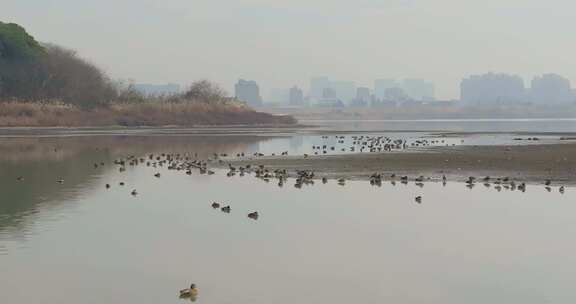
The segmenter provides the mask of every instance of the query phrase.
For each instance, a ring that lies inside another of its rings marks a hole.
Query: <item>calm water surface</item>
[[[143,136],[99,136],[94,137],[38,138],[0,138],[0,299],[2,303],[180,303],[188,301],[178,299],[178,290],[194,282],[200,287],[197,303],[569,303],[576,301],[572,288],[576,267],[573,237],[576,226],[575,192],[569,187],[562,196],[555,186],[550,193],[541,186],[529,186],[525,193],[477,186],[471,190],[459,183],[427,183],[422,188],[413,184],[372,186],[367,181],[348,181],[344,187],[333,182],[295,189],[291,180],[282,188],[247,175],[230,177],[220,170],[210,176],[139,166],[120,173],[112,160],[130,155],[144,156],[150,153],[198,153],[198,157],[207,157],[213,153],[237,153],[241,151],[280,151],[292,141],[295,152],[302,152],[308,144],[297,145],[294,138],[267,138],[255,136],[212,137],[206,136],[151,137]],[[233,211],[228,215],[209,206],[213,200],[229,204]],[[247,213],[256,210],[262,215],[257,221],[246,218]],[[317,144],[321,140],[304,137],[301,142]],[[423,195],[423,204],[416,204],[414,197]],[[94,168],[94,162],[105,162],[106,166]],[[133,188],[140,192],[136,197],[129,195]],[[162,178],[153,177],[159,171]]]
[[[528,119],[443,119],[399,120],[309,120],[300,122],[313,125],[328,126],[333,129],[340,130],[346,130],[357,129],[369,131],[372,130],[382,130],[393,131],[403,130],[469,132],[576,132],[576,118],[554,119],[544,119],[530,118]]]

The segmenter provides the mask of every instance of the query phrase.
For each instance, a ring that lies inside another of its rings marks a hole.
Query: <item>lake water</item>
[[[531,118],[527,119],[446,119],[412,120],[306,120],[301,122],[312,125],[327,126],[333,129],[340,130],[364,130],[369,131],[373,130],[402,131],[410,130],[415,131],[441,131],[464,132],[576,132],[576,118],[554,119],[542,119]]]
[[[573,236],[576,225],[575,191],[570,187],[561,195],[556,185],[549,193],[543,186],[529,185],[526,192],[503,190],[478,185],[471,190],[461,183],[427,183],[423,186],[384,183],[381,187],[372,186],[366,181],[348,181],[342,187],[333,180],[296,189],[292,178],[282,188],[274,181],[267,183],[251,175],[227,177],[226,171],[216,170],[214,175],[201,174],[195,170],[190,175],[164,167],[128,166],[122,173],[112,161],[130,156],[145,157],[149,154],[182,153],[204,159],[215,153],[276,153],[290,149],[291,153],[305,153],[310,146],[329,140],[320,135],[274,136],[249,134],[233,136],[85,136],[0,138],[0,303],[183,303],[177,292],[194,282],[200,290],[196,303],[568,303],[576,301],[572,288],[572,279],[576,273]],[[232,206],[229,214],[210,208],[213,201]],[[260,213],[258,220],[246,218],[252,210]],[[426,138],[429,134],[413,133],[412,138]],[[423,196],[421,205],[414,201],[416,196]],[[94,163],[106,163],[95,168]]]

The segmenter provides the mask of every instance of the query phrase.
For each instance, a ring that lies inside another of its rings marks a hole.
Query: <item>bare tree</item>
[[[193,101],[197,101],[207,103],[214,103],[223,102],[227,99],[226,92],[216,84],[207,80],[202,80],[193,83],[189,88],[183,95],[185,99]]]

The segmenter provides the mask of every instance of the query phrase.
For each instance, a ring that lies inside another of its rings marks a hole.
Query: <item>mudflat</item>
[[[444,174],[448,180],[461,181],[471,176],[480,177],[488,176],[495,177],[508,177],[514,180],[532,183],[542,183],[549,179],[558,184],[576,184],[576,142],[556,144],[510,145],[502,146],[474,146],[434,147],[419,151],[396,153],[372,153],[318,156],[263,157],[246,160],[232,160],[237,165],[255,164],[274,169],[301,170],[312,170],[320,175],[358,179],[368,178],[373,173],[383,173],[385,177],[394,174],[399,175],[418,176],[422,175],[433,180],[440,180]]]

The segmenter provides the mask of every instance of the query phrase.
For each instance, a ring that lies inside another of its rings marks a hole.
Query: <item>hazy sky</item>
[[[435,82],[438,98],[457,98],[460,79],[470,74],[491,71],[517,73],[528,81],[536,74],[554,72],[564,75],[576,83],[576,42],[574,31],[576,27],[576,1],[568,0],[259,0],[0,0],[0,20],[20,23],[40,41],[52,42],[78,50],[83,56],[106,69],[113,77],[155,83],[175,82],[184,84],[203,78],[214,80],[230,91],[239,77],[257,80],[266,94],[272,87],[288,87],[296,84],[307,88],[309,77],[325,75],[337,80],[354,80],[357,84],[371,86],[374,78],[425,78]]]

